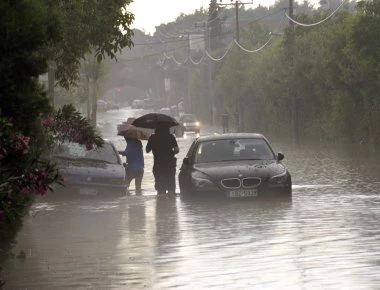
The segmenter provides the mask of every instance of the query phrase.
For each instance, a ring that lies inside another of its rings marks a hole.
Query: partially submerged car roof
[[[251,138],[266,139],[262,134],[256,133],[223,133],[225,134],[221,134],[207,135],[201,136],[197,138],[197,142],[212,141],[216,140],[235,139],[242,139],[247,138],[247,139]]]

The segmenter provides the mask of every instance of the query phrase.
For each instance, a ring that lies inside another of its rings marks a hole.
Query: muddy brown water
[[[18,235],[14,253],[25,252],[26,257],[9,259],[2,266],[7,289],[261,289],[380,289],[380,196],[380,166],[377,157],[369,156],[361,149],[344,150],[330,147],[294,146],[287,144],[273,143],[275,150],[284,152],[286,156],[285,162],[293,175],[293,199],[287,202],[255,201],[240,200],[232,202],[218,201],[184,201],[179,197],[161,200],[156,200],[151,172],[152,156],[146,155],[146,171],[143,183],[143,196],[128,196],[116,198],[77,197],[73,198],[55,198],[49,197],[38,199],[25,219],[24,224]],[[142,111],[126,109],[100,115],[101,128],[107,137],[113,140],[121,151],[125,142],[115,135],[116,124],[125,117],[138,116]],[[181,150],[178,160],[182,160],[194,136],[190,134],[185,138],[178,139]],[[205,132],[212,133],[216,128],[205,128]]]

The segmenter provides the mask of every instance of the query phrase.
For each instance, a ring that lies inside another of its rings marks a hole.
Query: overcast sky
[[[147,33],[153,34],[155,30],[155,26],[174,21],[181,13],[190,14],[201,7],[208,9],[210,0],[135,0],[129,7],[129,11],[135,14],[135,20],[132,27],[143,30]],[[253,9],[259,5],[266,6],[274,5],[275,0],[252,0],[253,4],[248,6]],[[315,4],[319,3],[319,0],[310,0],[309,3]],[[230,0],[223,0],[223,3],[230,3]],[[252,2],[250,1],[241,1],[244,2]]]

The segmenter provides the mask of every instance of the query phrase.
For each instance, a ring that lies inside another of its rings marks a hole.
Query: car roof
[[[226,133],[222,134],[206,135],[198,137],[196,141],[199,142],[212,141],[230,139],[249,139],[253,138],[262,139],[266,139],[263,134],[257,133]]]
[[[109,144],[113,144],[114,146],[114,142],[108,139],[106,139],[102,138],[104,143]],[[77,142],[73,142],[66,140],[62,142],[58,141],[57,143],[73,143],[80,144]]]

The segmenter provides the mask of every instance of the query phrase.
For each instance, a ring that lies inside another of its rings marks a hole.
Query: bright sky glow
[[[129,6],[128,10],[135,14],[135,20],[131,28],[136,28],[144,31],[147,33],[153,34],[156,26],[159,26],[160,24],[174,21],[181,13],[190,14],[202,7],[208,10],[210,0],[136,0]],[[259,5],[266,6],[270,6],[274,4],[276,0],[253,0],[250,6],[253,9]],[[309,2],[314,5],[318,4],[320,0],[310,0]],[[230,0],[223,0],[223,3],[230,3]],[[242,1],[246,3],[251,1]]]

